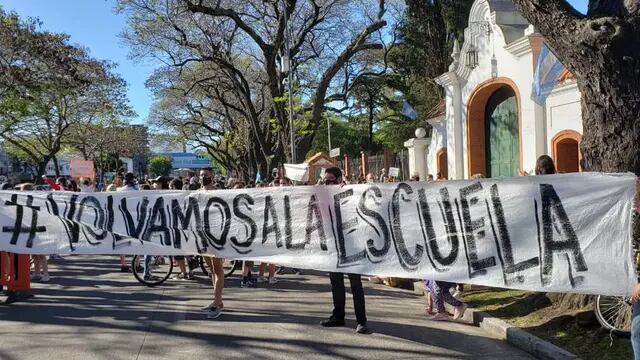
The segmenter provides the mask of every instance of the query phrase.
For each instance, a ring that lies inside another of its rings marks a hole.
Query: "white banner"
[[[629,293],[636,276],[631,247],[631,221],[636,176],[591,173],[461,181],[333,186],[280,187],[261,189],[204,191],[145,191],[98,193],[42,192],[0,192],[0,250],[20,253],[43,254],[139,254],[172,255],[209,254],[226,258],[254,260],[302,268],[420,279],[429,279],[540,291],[622,295]]]

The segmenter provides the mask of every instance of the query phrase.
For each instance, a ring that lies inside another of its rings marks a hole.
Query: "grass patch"
[[[630,341],[627,337],[611,336],[596,323],[579,326],[576,321],[576,313],[559,312],[552,304],[544,293],[537,293],[515,290],[488,288],[476,288],[464,291],[464,300],[472,307],[504,320],[533,334],[573,353],[585,360],[629,359],[633,357]]]

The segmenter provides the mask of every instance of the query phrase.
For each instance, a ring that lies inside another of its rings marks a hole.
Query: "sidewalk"
[[[239,276],[228,279],[225,291],[225,313],[218,320],[206,320],[206,314],[198,309],[210,302],[212,289],[202,276],[197,282],[169,281],[165,287],[151,288],[140,286],[130,274],[120,274],[117,257],[83,257],[71,257],[57,265],[53,263],[51,284],[34,284],[36,297],[30,301],[10,306],[0,306],[0,360],[40,359],[247,359],[425,359],[533,359],[529,355],[499,340],[492,338],[483,330],[467,324],[434,322],[425,319],[423,299],[407,292],[365,282],[369,323],[374,335],[359,335],[354,332],[353,312],[349,295],[347,300],[347,328],[323,329],[317,324],[331,312],[331,295],[328,278],[322,274],[286,275],[272,288],[239,289]]]

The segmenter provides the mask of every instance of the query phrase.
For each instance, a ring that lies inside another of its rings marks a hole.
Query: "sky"
[[[128,58],[128,49],[118,36],[126,27],[126,16],[114,12],[115,0],[0,0],[0,5],[7,11],[14,11],[23,17],[38,17],[43,23],[43,29],[54,32],[62,32],[70,35],[72,43],[88,48],[92,57],[99,59],[110,60],[119,64],[116,71],[128,82],[128,97],[137,114],[136,123],[144,123],[147,117],[153,100],[152,95],[145,87],[144,83],[152,72],[154,67],[148,63],[141,63]],[[586,13],[588,0],[568,0],[581,13]]]

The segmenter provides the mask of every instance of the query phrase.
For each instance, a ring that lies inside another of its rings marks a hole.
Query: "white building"
[[[468,28],[464,32],[465,41],[461,48],[456,45],[452,54],[453,61],[448,71],[437,78],[436,82],[444,87],[446,96],[441,111],[428,121],[433,127],[431,139],[411,139],[405,146],[419,150],[418,145],[426,151],[426,173],[435,176],[439,173],[450,179],[463,179],[479,173],[489,177],[504,176],[517,176],[520,170],[532,173],[538,156],[548,154],[554,159],[559,172],[579,171],[579,144],[581,140],[582,128],[580,100],[581,95],[571,74],[565,71],[543,106],[536,104],[531,98],[534,75],[539,53],[544,39],[524,19],[510,0],[476,0],[471,9]]]

